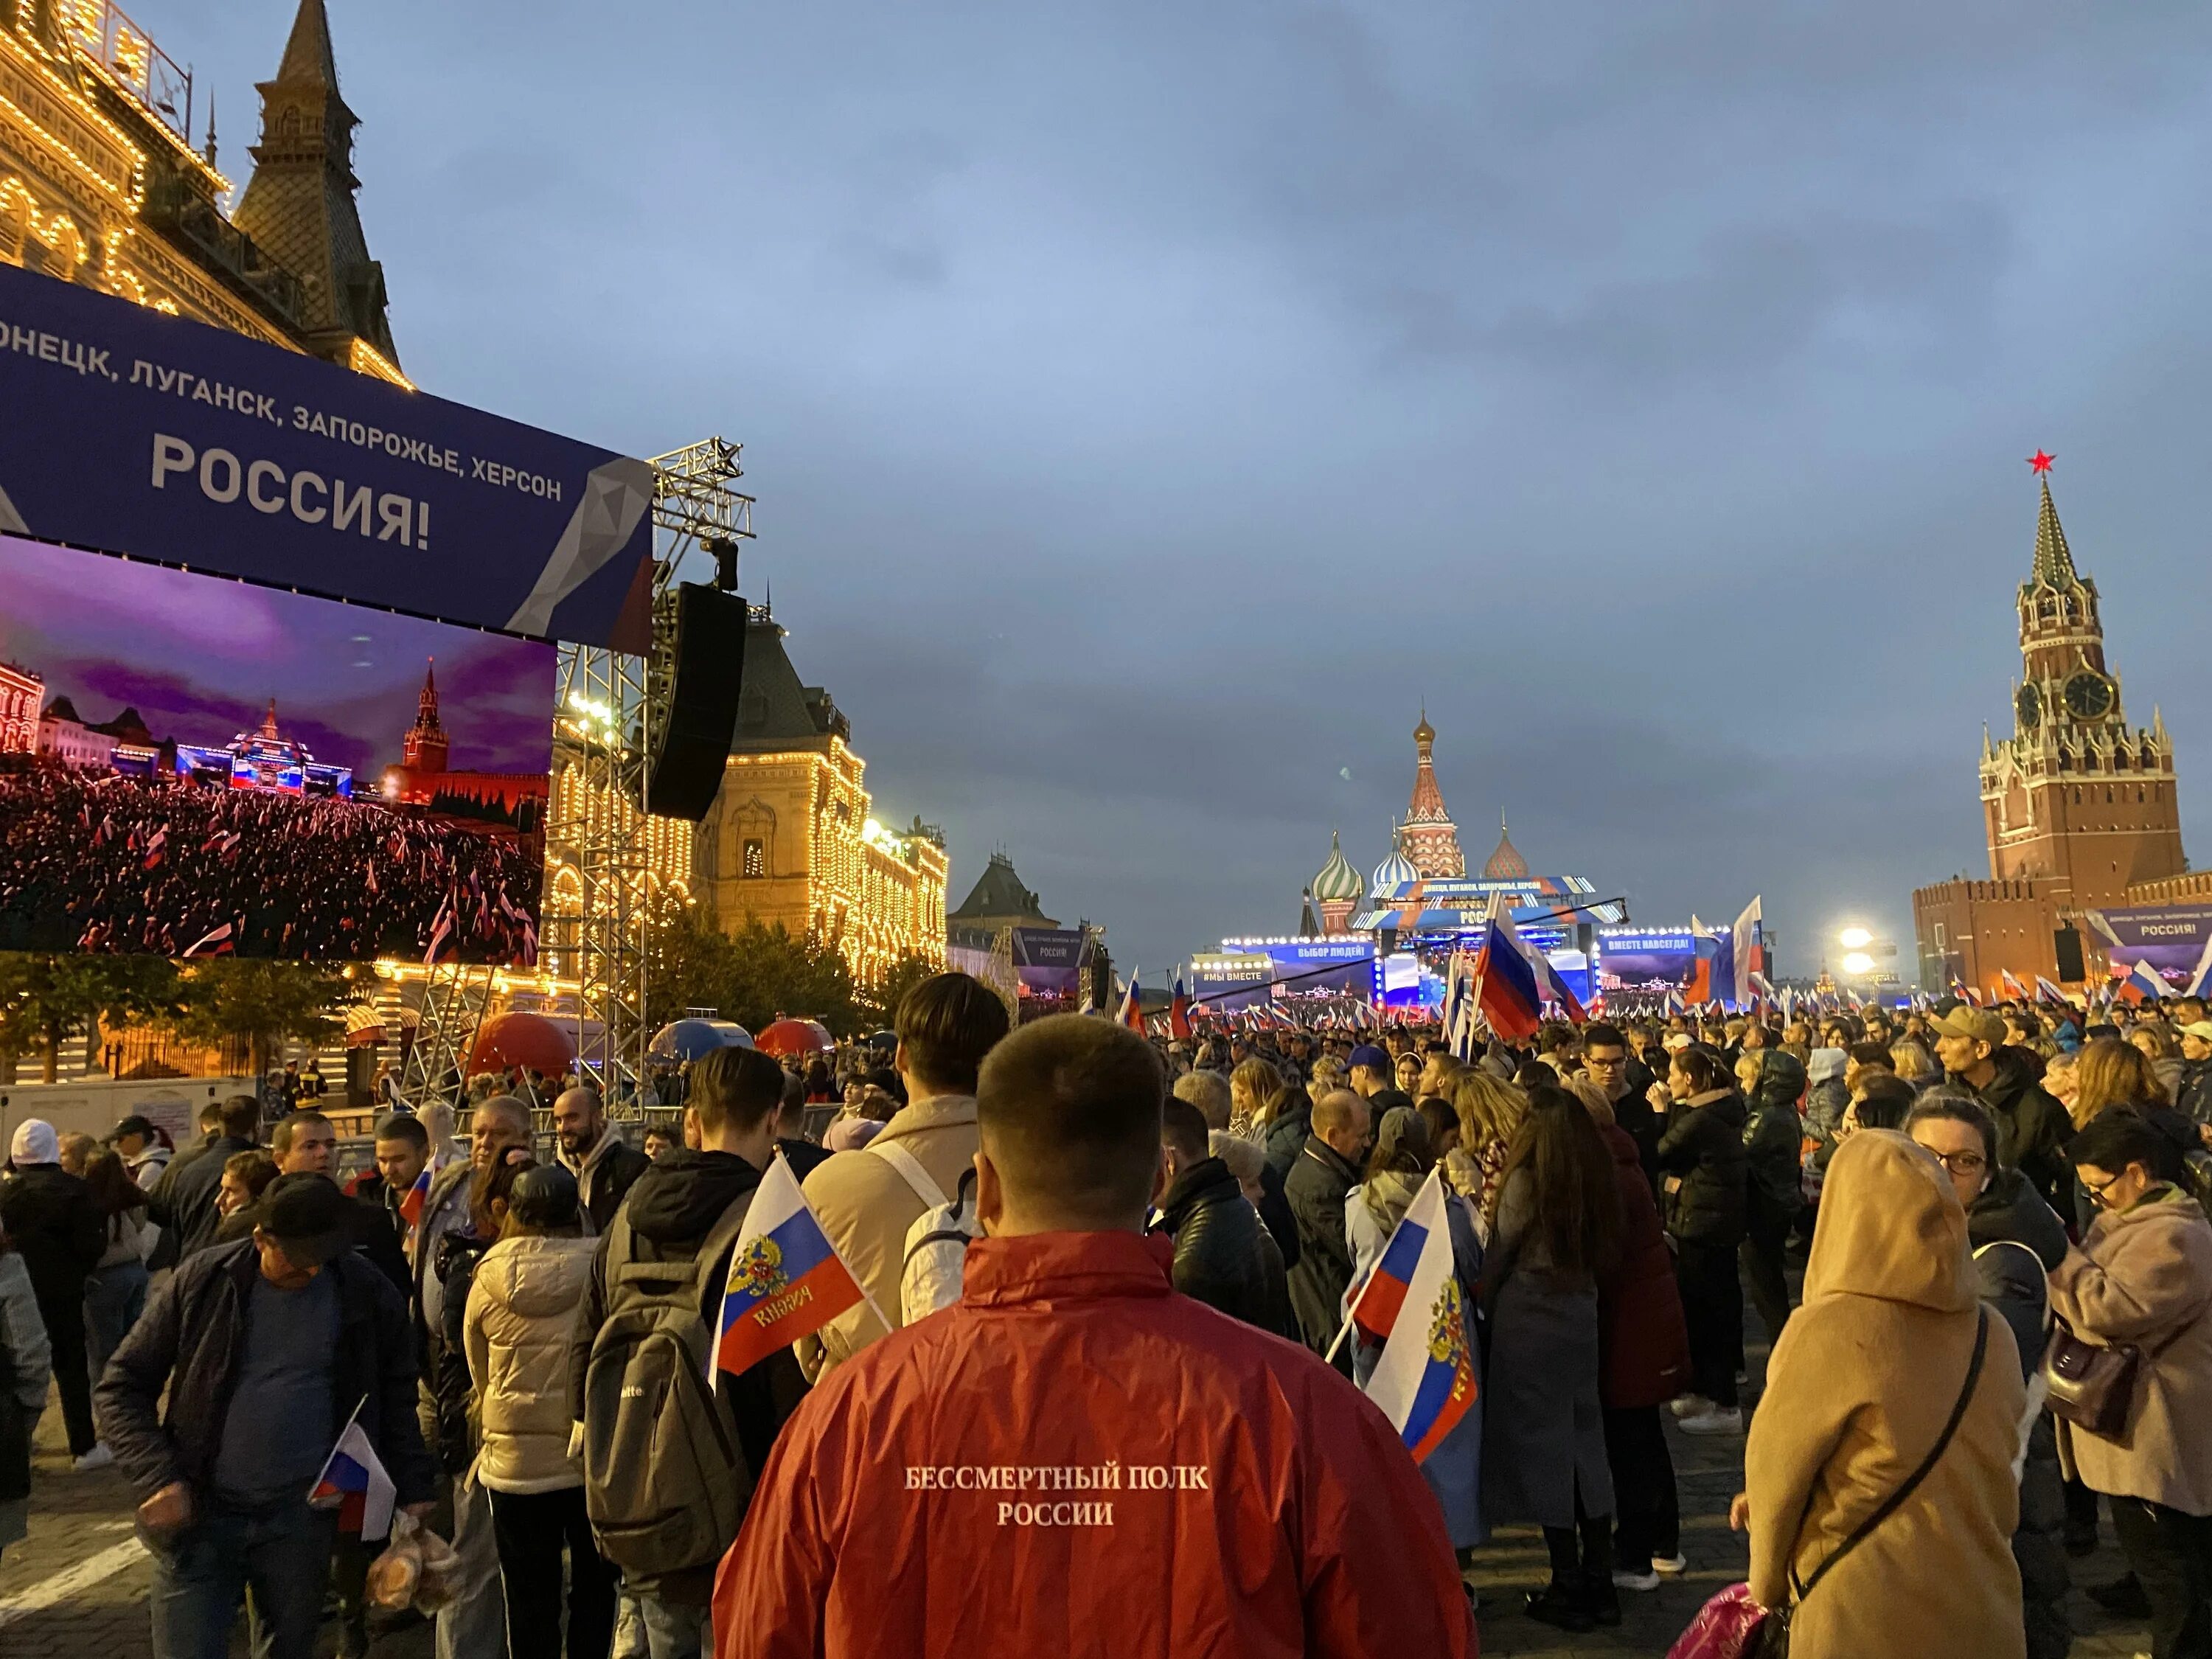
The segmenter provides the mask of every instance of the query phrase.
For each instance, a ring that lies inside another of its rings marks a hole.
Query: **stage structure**
[[[751,497],[738,490],[742,444],[712,437],[653,459],[653,644],[648,656],[566,642],[560,647],[553,751],[553,775],[570,783],[555,790],[547,836],[549,855],[557,847],[580,878],[580,901],[556,911],[549,891],[542,934],[546,962],[558,975],[577,981],[576,1032],[578,1055],[595,1073],[611,1115],[641,1116],[648,1028],[645,1000],[646,934],[654,906],[648,842],[665,824],[650,816],[647,762],[666,718],[673,678],[675,592],[687,562],[733,561],[741,543],[752,538]],[[465,1091],[465,1062],[491,1000],[493,972],[482,967],[448,962],[434,966],[423,989],[421,1026],[401,1087],[418,1107],[441,1098],[456,1105]]]

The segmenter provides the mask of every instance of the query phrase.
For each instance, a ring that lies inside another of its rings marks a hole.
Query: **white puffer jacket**
[[[590,1273],[596,1241],[589,1237],[525,1237],[501,1239],[477,1263],[465,1316],[465,1354],[479,1402],[481,1444],[475,1473],[479,1484],[494,1490],[526,1494],[581,1486],[581,1463],[568,1454],[571,1422],[568,1390],[569,1348]]]

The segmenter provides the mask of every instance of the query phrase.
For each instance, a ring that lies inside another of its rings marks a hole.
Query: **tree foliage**
[[[0,1054],[9,1057],[35,1052],[42,1054],[44,1082],[58,1080],[61,1048],[70,1037],[94,1033],[101,1021],[116,1027],[135,1020],[167,1018],[176,1012],[179,974],[175,964],[161,957],[0,953]]]
[[[213,1044],[240,1038],[248,1043],[254,1076],[265,1076],[278,1043],[289,1040],[319,1043],[336,1036],[341,1027],[335,1013],[356,995],[342,969],[317,963],[227,959],[187,963],[179,977],[176,1009],[164,1021],[188,1039]]]
[[[892,1022],[902,998],[916,985],[944,971],[942,966],[920,952],[908,952],[897,958],[886,971],[881,981],[866,993],[872,1013],[882,1026],[889,1026]]]
[[[874,1018],[877,1010],[858,990],[848,964],[835,945],[814,937],[794,935],[781,923],[764,924],[750,917],[735,934],[723,934],[702,910],[695,908],[654,921],[647,949],[647,996],[648,1022],[656,1027],[702,1007],[757,1031],[780,1017],[813,1018],[840,1034],[859,1030]]]

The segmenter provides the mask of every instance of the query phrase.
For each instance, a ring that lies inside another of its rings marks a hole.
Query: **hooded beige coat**
[[[2050,1273],[2051,1309],[2087,1341],[2134,1345],[2142,1352],[2127,1431],[2118,1441],[2101,1438],[2063,1420],[2057,1424],[2062,1464],[2096,1492],[2144,1498],[2198,1516],[2212,1511],[2212,1230],[2197,1201],[2165,1185],[2124,1212],[2100,1213],[2083,1241]]]
[[[465,1316],[465,1347],[480,1411],[480,1451],[474,1472],[480,1485],[495,1491],[519,1493],[550,1492],[582,1485],[581,1462],[568,1454],[571,1423],[568,1382],[570,1350],[597,1244],[592,1237],[517,1236],[494,1243],[477,1265]]]
[[[1753,1596],[1767,1607],[1784,1605],[1846,1537],[1899,1487],[1936,1443],[1966,1380],[1981,1312],[1963,1209],[1937,1162],[1900,1133],[1865,1130],[1844,1142],[1827,1173],[1801,1308],[1775,1346],[1746,1449]],[[2008,1543],[2019,1514],[2013,1464],[2026,1395],[2011,1332],[1992,1315],[1981,1375],[1953,1440],[1920,1486],[1823,1579],[1794,1613],[1790,1633],[1792,1659],[1851,1659],[1926,1653],[1948,1659],[2021,1659],[2025,1650],[2020,1577]]]

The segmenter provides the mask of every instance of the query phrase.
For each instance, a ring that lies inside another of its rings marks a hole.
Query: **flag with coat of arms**
[[[808,1204],[787,1159],[777,1155],[756,1188],[731,1255],[714,1346],[714,1369],[737,1376],[763,1358],[814,1334],[865,1299],[874,1304],[830,1242]]]
[[[1479,1401],[1480,1388],[1473,1346],[1473,1319],[1455,1267],[1445,1195],[1438,1171],[1432,1169],[1355,1297],[1351,1321],[1367,1337],[1384,1345],[1364,1390],[1390,1419],[1416,1462],[1425,1461]]]

